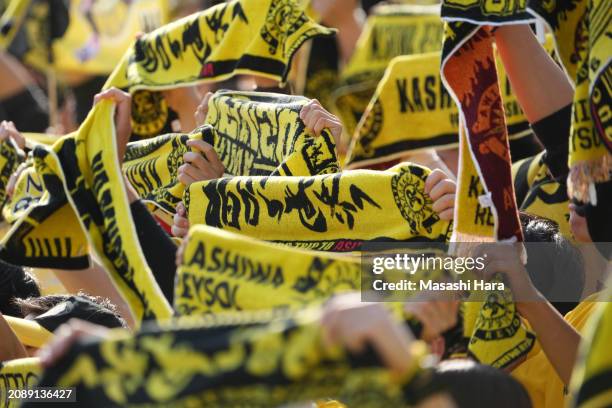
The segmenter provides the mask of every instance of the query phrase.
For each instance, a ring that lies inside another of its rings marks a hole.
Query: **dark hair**
[[[66,322],[71,318],[78,318],[96,324],[111,328],[118,327],[127,327],[127,324],[119,314],[115,305],[107,298],[96,296],[92,296],[80,291],[76,296],[72,295],[51,295],[21,299],[15,299],[15,304],[20,308],[20,317],[24,318],[28,316],[33,316],[34,320],[52,331],[60,325]],[[52,316],[45,317],[41,316],[62,303],[70,305],[66,309]]]
[[[5,315],[20,317],[21,313],[20,308],[13,302],[17,298],[39,297],[41,293],[37,282],[33,276],[22,267],[7,263],[0,260],[0,312]]]
[[[530,243],[550,243],[551,245],[526,246],[527,252],[527,263],[526,268],[534,285],[553,305],[561,314],[565,314],[576,306],[583,292],[585,279],[583,259],[579,250],[566,238],[560,232],[557,223],[549,219],[521,212],[520,216],[525,242]],[[554,299],[573,299],[576,301],[568,301],[558,302]]]
[[[505,372],[490,366],[479,364],[471,360],[463,359],[443,361],[435,368],[423,387],[428,390],[420,399],[421,401],[432,395],[439,393],[446,393],[452,398],[458,408],[531,408],[532,404],[529,396],[522,384]]]

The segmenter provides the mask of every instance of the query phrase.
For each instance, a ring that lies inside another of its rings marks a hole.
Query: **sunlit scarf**
[[[227,310],[295,309],[310,304],[324,302],[336,293],[360,290],[361,266],[358,259],[333,254],[295,249],[268,243],[207,226],[199,225],[190,229],[187,244],[183,252],[182,265],[178,268],[175,290],[175,310],[182,315],[196,315]]]
[[[404,386],[415,376],[425,351],[423,343],[413,343],[414,368],[404,379],[394,378],[381,365],[372,352],[361,355],[353,356],[338,348],[327,350],[322,347],[317,311],[305,311],[293,317],[279,319],[242,313],[214,315],[204,318],[141,331],[132,337],[76,343],[55,367],[44,372],[39,386],[75,387],[79,403],[90,407],[135,405],[184,407],[191,406],[222,407],[238,406],[265,407],[330,398],[345,402],[349,406],[372,407],[405,405],[408,391]]]
[[[603,407],[612,405],[612,356],[609,350],[610,343],[612,339],[612,304],[608,292],[606,298],[599,304],[595,315],[590,318],[587,328],[587,332],[580,346],[579,356],[572,374],[571,387],[575,398],[573,406],[582,408]]]
[[[340,115],[348,135],[352,135],[391,59],[401,55],[410,55],[440,50],[442,39],[442,26],[439,16],[439,6],[389,5],[376,7],[368,18],[357,43],[353,54],[347,65],[341,73],[340,86],[331,97]]]
[[[225,173],[233,175],[270,175],[303,176],[334,173],[339,170],[334,141],[329,131],[323,130],[321,137],[314,137],[313,131],[308,130],[299,116],[301,108],[308,102],[308,98],[270,93],[222,91],[215,93],[209,102],[206,123],[214,127],[213,140],[208,140],[213,146],[225,168]]]
[[[506,2],[490,3],[483,1],[474,1],[460,4],[450,0],[443,3],[442,16],[446,20],[444,45],[442,55],[441,73],[447,87],[458,106],[460,114],[460,155],[457,196],[455,206],[453,241],[459,246],[462,241],[523,241],[511,173],[511,166],[504,108],[502,102],[493,50],[491,35],[485,25],[495,25],[528,21],[530,17],[520,3]],[[469,302],[464,304],[464,334],[470,339],[469,353],[482,363],[501,368],[510,366],[526,354],[533,346],[536,337],[524,327],[516,311],[511,292],[508,287],[503,291],[490,291],[485,302]]]
[[[571,133],[569,143],[570,152],[569,157],[570,173],[568,179],[568,192],[570,197],[586,203],[597,205],[596,193],[593,183],[609,181],[612,170],[612,132],[610,128],[610,115],[612,79],[612,68],[610,52],[612,48],[612,3],[608,0],[558,0],[553,2],[528,1],[530,10],[544,19],[554,35],[561,60],[570,79],[575,85]]]
[[[426,168],[404,163],[383,172],[361,170],[311,177],[239,177],[219,179],[191,184],[184,198],[191,225],[202,224],[238,232],[261,239],[311,249],[340,252],[358,250],[363,242],[446,241],[450,228],[449,223],[441,220],[432,209],[431,198],[424,193],[424,182],[429,172]]]
[[[122,170],[127,179],[134,188],[143,202],[147,203],[149,210],[158,217],[170,225],[172,224],[171,218],[175,211],[176,205],[181,202],[185,187],[178,179],[178,168],[184,163],[183,155],[192,150],[186,143],[190,140],[200,140],[211,138],[213,130],[209,125],[195,130],[190,134],[170,134],[140,141],[132,142],[128,144]]]
[[[29,346],[37,348],[41,348],[53,338],[52,332],[34,320],[30,320],[18,318],[12,316],[4,315],[3,318],[17,337],[20,342],[25,346]]]
[[[419,149],[435,148],[458,147],[458,126],[459,118],[457,108],[440,78],[440,52],[424,54],[396,57],[390,63],[353,135],[345,166],[349,168],[356,168],[391,162]],[[499,76],[502,87],[502,101],[507,112],[508,130],[510,139],[517,139],[531,134],[528,123],[510,87],[509,82],[504,72],[500,69]]]
[[[11,139],[0,142],[0,208],[5,204],[8,198],[6,190],[10,177],[23,159],[22,155]]]
[[[334,32],[317,24],[304,14],[300,0],[235,0],[223,3],[169,24],[139,38],[128,51],[107,82],[105,88],[113,86],[128,90],[133,94],[132,117],[134,138],[146,138],[169,132],[171,118],[166,102],[158,91],[206,82],[223,80],[237,74],[249,74],[262,76],[281,81],[285,80],[293,55],[303,42],[318,35],[330,35]]]
[[[0,6],[2,6],[2,14],[0,17],[0,49],[7,50],[22,26],[27,14],[28,9],[32,0],[4,0]]]
[[[73,255],[79,255],[76,260],[87,263],[87,247],[73,248],[73,241],[69,239],[71,234],[86,236],[86,242],[95,252],[121,294],[125,299],[136,321],[151,318],[168,318],[171,314],[171,309],[157,285],[141,251],[127,199],[121,171],[118,165],[114,123],[114,105],[101,101],[92,111],[76,133],[62,138],[49,149],[38,145],[33,152],[35,168],[42,180],[45,190],[41,197],[15,224],[10,232],[4,237],[2,254],[9,261],[13,255],[31,258],[49,267],[52,260],[60,261]],[[45,235],[47,240],[33,240],[30,235]],[[49,222],[48,217],[55,217],[55,223]],[[75,241],[82,244],[83,238],[79,237]],[[74,227],[75,218],[79,225]]]
[[[36,387],[40,375],[42,371],[38,358],[24,358],[1,362],[0,363],[0,407],[5,408],[11,408],[21,406],[21,400],[16,398],[9,399],[9,390],[21,390],[30,389]]]
[[[167,7],[167,0],[158,0],[110,1],[105,2],[84,0],[70,1],[66,13],[65,27],[60,30],[61,34],[53,40],[49,49],[49,30],[50,18],[49,1],[25,0],[10,1],[10,7],[2,17],[1,27],[6,27],[0,36],[0,43],[5,49],[9,47],[19,29],[23,27],[23,37],[27,43],[28,50],[23,57],[24,61],[40,70],[44,70],[51,67],[62,73],[75,73],[101,75],[109,75],[115,68],[116,64],[135,39],[136,35],[152,30],[168,22]],[[50,60],[49,51],[53,54]]]

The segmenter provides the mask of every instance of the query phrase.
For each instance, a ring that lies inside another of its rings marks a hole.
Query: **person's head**
[[[529,395],[523,386],[508,374],[500,370],[465,359],[459,360],[447,360],[438,364],[424,386],[424,397],[420,399],[419,407],[431,406],[426,403],[435,396],[449,396],[456,408],[530,408],[532,404]]]
[[[20,317],[30,320],[33,320],[40,324],[48,330],[52,332],[62,324],[73,318],[80,319],[95,324],[109,328],[127,327],[126,323],[123,318],[119,315],[114,304],[107,298],[92,296],[80,292],[78,295],[51,295],[18,299],[14,301],[20,312]]]
[[[526,268],[535,287],[563,314],[572,309],[581,297],[584,287],[585,277],[583,259],[579,250],[566,238],[561,234],[558,226],[555,222],[545,218],[521,212],[520,216],[527,253],[527,263]],[[543,243],[546,245],[529,245],[529,243]]]
[[[14,302],[15,298],[21,299],[40,296],[40,290],[38,284],[32,275],[23,268],[15,265],[0,261],[0,312],[4,315],[19,317],[21,316],[20,309]]]

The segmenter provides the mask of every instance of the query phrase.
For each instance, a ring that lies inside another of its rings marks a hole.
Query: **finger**
[[[455,194],[449,193],[437,199],[434,199],[432,206],[432,210],[438,214],[444,211],[454,208],[455,198]]]
[[[183,202],[179,202],[176,207],[176,212],[181,216],[185,216],[186,214],[186,210]]]
[[[434,169],[429,175],[426,180],[425,182],[425,186],[424,187],[425,193],[430,194],[431,189],[441,181],[447,178],[446,174],[441,170],[439,169]]]
[[[185,229],[177,227],[173,225],[171,228],[172,235],[179,238],[183,238],[187,236],[188,232],[188,229]]]
[[[431,197],[434,201],[446,194],[454,194],[456,191],[456,187],[455,183],[450,180],[446,178],[433,185],[427,194]]]
[[[301,108],[300,113],[300,119],[305,122],[305,119],[308,114],[312,109],[317,107],[317,103],[315,103],[319,101],[313,100],[311,100]]]
[[[320,117],[324,116],[323,110],[324,109],[316,106],[310,109],[306,114],[305,118],[303,120],[307,128],[312,130],[315,126],[316,122]]]
[[[183,172],[182,172],[178,174],[177,178],[179,181],[180,182],[187,187],[196,182],[196,180],[191,177],[187,174]]]
[[[197,182],[216,179],[217,177],[210,167],[206,167],[201,169],[196,167],[189,164],[185,164],[181,166],[181,171],[185,174],[193,179]]]
[[[202,140],[194,139],[196,140],[189,140],[187,143],[188,146],[196,149],[200,151],[204,155],[219,177],[223,175],[225,168],[223,164],[219,158],[213,146],[207,143]]]
[[[328,121],[325,117],[320,117],[315,123],[313,127],[313,132],[314,132],[316,136],[320,136],[321,132],[323,129],[328,127]]]

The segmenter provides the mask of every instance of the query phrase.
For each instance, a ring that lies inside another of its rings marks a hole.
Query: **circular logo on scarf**
[[[169,115],[168,107],[161,93],[143,90],[134,92],[132,99],[132,124],[133,132],[138,138],[143,139],[151,138],[160,134],[168,121]]]
[[[431,207],[432,203],[430,197],[424,193],[424,183],[423,179],[424,171],[422,168],[409,166],[401,168],[399,173],[392,178],[392,190],[397,207],[402,215],[407,221],[412,233],[417,234],[425,230],[431,234],[431,227],[439,218],[432,212]]]
[[[481,309],[476,322],[477,329],[474,334],[475,338],[488,341],[497,340],[513,337],[521,326],[521,322],[516,313],[514,303],[510,301],[501,293],[494,292],[489,294],[484,304]]]
[[[284,56],[286,52],[285,47],[286,38],[292,34],[308,20],[301,10],[290,1],[286,0],[272,2],[266,18],[265,26],[261,30],[261,37],[269,46],[269,53],[275,55],[280,47]]]

